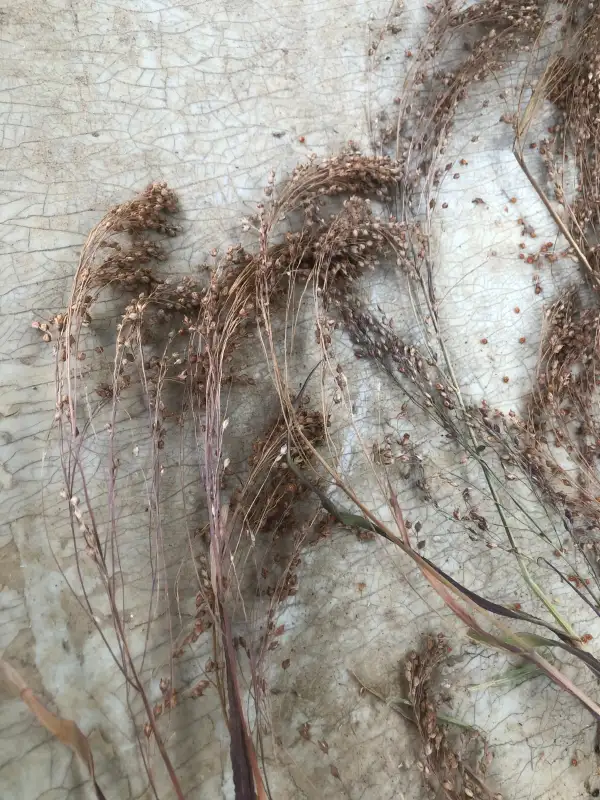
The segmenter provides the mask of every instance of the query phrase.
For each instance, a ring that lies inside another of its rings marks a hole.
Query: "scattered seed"
[[[306,722],[301,726],[300,725],[299,732],[301,736],[301,737],[308,741],[309,741],[311,737],[310,732],[310,727],[311,727],[310,723]]]

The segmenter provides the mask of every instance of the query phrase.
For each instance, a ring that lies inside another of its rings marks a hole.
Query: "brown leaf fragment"
[[[73,721],[60,718],[46,708],[27,685],[20,673],[6,661],[0,658],[0,680],[27,705],[40,724],[60,741],[72,749],[85,763],[92,779],[98,800],[106,800],[96,781],[94,773],[94,764],[91,749],[87,738]]]

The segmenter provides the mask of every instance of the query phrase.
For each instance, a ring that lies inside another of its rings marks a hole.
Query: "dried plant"
[[[522,656],[600,718],[600,706],[541,652],[558,647],[600,676],[600,664],[532,575],[532,558],[520,548],[513,530],[517,517],[550,549],[556,544],[524,506],[512,482],[522,482],[540,508],[561,514],[568,534],[593,563],[598,522],[595,457],[599,439],[595,410],[598,311],[573,288],[549,309],[536,382],[524,417],[466,405],[441,328],[427,215],[415,210],[419,193],[431,210],[432,192],[445,173],[436,160],[447,145],[454,113],[472,85],[507,65],[510,56],[531,49],[542,33],[546,3],[486,0],[458,11],[452,2],[437,3],[411,81],[425,88],[422,105],[401,102],[398,131],[408,136],[395,159],[362,155],[353,148],[322,161],[312,158],[278,186],[272,173],[256,215],[244,221],[244,231],[254,235],[255,246],[232,245],[202,281],[190,275],[173,281],[155,269],[167,256],[162,239],[178,232],[170,217],[177,209],[176,194],[163,183],[152,184],[140,196],[109,211],[87,238],[75,275],[68,308],[36,326],[56,351],[56,428],[75,556],[85,605],[95,621],[93,600],[86,591],[85,565],[93,564],[102,580],[118,645],[110,650],[130,692],[142,700],[146,722],[135,730],[155,794],[147,739],[155,742],[178,798],[184,795],[157,718],[176,707],[179,694],[174,661],[160,686],[162,700],[154,705],[143,677],[144,657],[132,654],[116,578],[120,565],[117,501],[120,410],[135,391],[142,396],[147,414],[147,443],[152,467],[148,482],[153,590],[168,600],[173,588],[162,570],[164,541],[160,453],[176,435],[191,443],[198,458],[196,479],[201,500],[193,521],[197,534],[186,542],[196,579],[195,610],[189,629],[173,637],[173,658],[180,658],[209,630],[213,648],[212,666],[189,694],[197,698],[214,685],[227,722],[236,798],[268,797],[268,786],[258,758],[267,721],[268,654],[278,646],[278,605],[297,592],[300,554],[333,524],[360,531],[365,537],[381,536],[404,552],[475,641]],[[545,607],[549,620],[475,593],[417,552],[390,474],[396,461],[409,466],[423,502],[441,513],[441,505],[428,479],[426,459],[404,438],[397,458],[388,439],[364,449],[365,462],[387,505],[388,520],[373,512],[338,467],[330,424],[330,404],[308,402],[304,385],[296,395],[291,390],[298,308],[311,304],[323,387],[329,385],[341,418],[349,400],[348,380],[335,354],[338,336],[348,337],[356,358],[376,365],[400,397],[398,414],[406,405],[448,440],[458,459],[473,466],[488,507],[484,513],[470,498],[468,485],[458,492],[466,511],[448,515],[491,549],[490,528],[498,529],[526,584]],[[594,78],[584,79],[595,41],[594,15],[571,21],[585,27],[578,64],[554,61],[549,96],[565,109],[565,138],[571,136],[581,167],[581,190],[567,222],[552,210],[595,276],[597,207],[595,177]],[[431,680],[446,651],[444,640],[432,640],[408,661],[409,697],[424,745],[426,772],[449,798],[492,797],[478,772],[459,757],[439,723]],[[231,489],[226,391],[245,380],[235,365],[249,347],[263,347],[277,411],[255,442],[238,488]],[[385,262],[407,291],[424,335],[417,341],[364,300],[363,283]],[[87,346],[96,301],[109,290],[120,305],[110,372],[97,382],[94,406],[84,392],[94,352],[106,366],[104,350]],[[107,425],[108,505],[101,514],[89,489],[85,445],[99,419]],[[562,576],[591,608],[600,605],[584,577],[543,562],[546,574]],[[435,68],[445,49],[462,37],[468,41],[468,54],[452,69]],[[562,175],[551,140],[540,150],[558,194]],[[250,616],[242,601],[251,595],[257,605],[253,642],[238,632]],[[569,456],[575,472],[560,464],[559,449]],[[391,216],[387,204],[399,199],[400,214]],[[528,625],[526,632],[514,632],[507,620]],[[246,652],[249,681],[237,657]],[[250,695],[254,714],[246,713]]]
[[[177,796],[183,798],[183,793],[162,736],[158,728],[154,711],[131,650],[115,577],[120,570],[117,539],[104,536],[98,524],[98,515],[88,490],[88,482],[82,458],[83,446],[89,427],[86,405],[79,391],[80,364],[83,359],[82,329],[91,322],[90,310],[102,288],[114,284],[131,289],[144,287],[151,290],[155,285],[148,265],[153,257],[162,256],[160,245],[142,238],[148,231],[169,236],[176,234],[176,228],[168,222],[167,215],[177,209],[174,193],[163,184],[155,183],[136,199],[113,208],[92,231],[84,244],[75,276],[68,310],[54,316],[52,333],[55,337],[56,367],[56,406],[55,423],[59,436],[64,486],[62,496],[68,504],[74,551],[84,605],[123,676],[129,691],[133,690],[142,700],[149,726]],[[139,327],[137,313],[128,309],[117,333],[113,378],[108,390],[100,391],[101,406],[110,399],[109,450],[113,465],[109,473],[109,530],[116,531],[116,493],[117,471],[114,462],[118,399],[130,383],[126,354]],[[108,600],[118,650],[113,650],[99,624],[83,577],[86,559],[96,567]],[[116,237],[123,234],[129,237],[129,244],[117,244]],[[158,427],[155,422],[153,441],[160,441]],[[103,259],[106,247],[116,252]],[[148,776],[154,789],[152,774],[148,768]],[[147,762],[145,751],[141,746],[142,758]]]
[[[117,412],[125,391],[133,386],[131,366],[137,366],[149,414],[149,440],[155,463],[164,447],[168,420],[173,416],[163,399],[167,382],[182,386],[183,405],[177,415],[189,416],[202,431],[203,471],[207,504],[209,545],[200,567],[195,628],[175,649],[179,653],[209,627],[218,631],[216,660],[225,664],[220,692],[231,732],[234,775],[238,796],[265,792],[242,706],[231,617],[232,557],[243,552],[246,541],[254,542],[261,531],[281,527],[307,487],[293,485],[285,474],[273,474],[279,452],[289,438],[284,416],[280,418],[264,443],[258,443],[247,485],[231,501],[232,514],[226,519],[222,516],[223,436],[227,422],[222,417],[221,390],[230,378],[225,369],[246,335],[246,328],[257,304],[286,294],[290,274],[298,276],[313,270],[328,229],[318,217],[317,200],[325,194],[338,195],[361,187],[384,197],[398,174],[391,162],[347,153],[318,165],[311,163],[297,169],[271,214],[273,219],[301,208],[306,222],[301,236],[287,235],[285,243],[270,246],[267,253],[247,254],[240,248],[231,248],[226,259],[203,289],[188,277],[175,286],[152,271],[151,260],[165,259],[158,241],[140,238],[149,232],[172,236],[177,230],[164,216],[176,210],[176,196],[163,184],[153,184],[137,199],[112,209],[88,237],[77,269],[69,308],[46,323],[37,323],[46,340],[54,341],[57,358],[57,425],[63,456],[65,491],[73,528],[74,549],[78,564],[83,557],[96,564],[107,592],[120,652],[112,654],[135,692],[142,698],[147,718],[144,732],[155,740],[178,796],[182,793],[155,719],[174,704],[174,687],[160,705],[153,707],[130,650],[113,578],[120,565],[116,538],[103,539],[94,503],[89,494],[81,454],[91,420],[84,419],[90,410],[79,395],[84,329],[92,322],[91,311],[102,290],[111,287],[138,293],[127,303],[117,328],[112,379],[98,384],[99,406],[91,413],[96,416],[108,406],[109,452],[116,453]],[[295,520],[296,536],[272,588],[272,605],[293,593],[298,549],[310,529]],[[371,221],[345,253],[346,267],[357,275],[371,257],[364,249],[373,249]],[[325,424],[321,413],[309,411],[302,402],[296,410],[305,435],[315,445],[322,439]],[[156,539],[160,550],[163,535],[160,520],[160,472],[157,465],[151,479],[150,495],[156,522]],[[117,470],[112,469],[109,485],[109,529],[116,531]],[[174,331],[164,331],[162,343],[155,326],[166,321],[177,324],[179,336],[186,336],[185,356],[175,350]],[[271,644],[273,609],[251,668],[257,687],[261,650]],[[94,610],[81,582],[90,615]],[[327,279],[335,286],[337,278],[332,273]],[[77,485],[83,499],[74,493]]]
[[[568,288],[547,310],[536,383],[531,395],[526,421],[512,419],[508,428],[517,433],[508,449],[535,482],[544,497],[563,519],[568,534],[590,568],[597,589],[598,530],[600,523],[597,508],[599,489],[596,456],[598,437],[598,419],[596,366],[598,345],[598,308],[596,298],[598,279],[597,237],[599,192],[596,166],[598,158],[598,44],[600,17],[592,5],[566,3],[566,14],[559,15],[562,26],[559,53],[550,52],[534,92],[516,128],[515,155],[525,174],[543,201],[569,245],[564,254],[577,258],[582,269],[582,280]],[[524,141],[539,109],[542,97],[551,100],[558,113],[558,123],[550,128],[551,137],[542,138],[537,149],[553,193],[551,200],[534,177],[525,157]],[[588,587],[589,579],[581,577],[572,565],[565,565],[564,579],[572,584],[575,592],[584,587],[583,597],[595,612],[598,607],[597,599]],[[572,178],[571,162],[576,166],[576,180]]]
[[[597,175],[599,137],[597,130],[600,111],[600,75],[598,57],[598,47],[600,43],[600,13],[593,9],[582,15],[572,14],[571,24],[564,48],[564,55],[560,55],[548,65],[543,82],[548,96],[562,112],[563,124],[556,127],[556,138],[551,144],[558,148],[568,146],[573,148],[579,170],[579,181],[575,200],[570,208],[569,227],[575,239],[586,247],[586,256],[595,275],[597,271],[597,229],[599,220],[600,198]],[[557,199],[564,202],[564,192],[559,187]]]
[[[506,68],[516,56],[531,52],[542,31],[547,2],[543,0],[484,0],[470,4],[457,3],[452,0],[440,0],[430,6],[430,18],[427,30],[406,81],[398,113],[396,154],[405,167],[407,182],[422,191],[424,183],[431,188],[441,183],[445,170],[436,163],[448,145],[454,118],[460,103],[465,100],[473,86]],[[457,50],[467,54],[462,58],[456,55]]]
[[[36,696],[20,673],[3,659],[0,659],[0,680],[15,696],[19,696],[41,725],[56,739],[72,749],[74,753],[78,755],[89,771],[97,800],[107,800],[96,780],[94,762],[89,741],[73,721],[60,718],[47,709]]]
[[[485,798],[489,800],[500,800],[501,795],[494,795],[484,782],[486,765],[485,759],[478,759],[478,763],[469,764],[469,758],[464,746],[460,748],[461,752],[450,744],[447,729],[440,724],[438,716],[438,701],[434,688],[436,672],[447,656],[447,645],[444,636],[428,636],[420,652],[414,651],[406,659],[405,674],[408,687],[408,697],[412,705],[414,717],[422,742],[422,760],[420,766],[427,782],[435,782],[434,789],[439,790],[450,800],[469,800],[473,798]]]
[[[194,318],[187,302],[176,302],[170,312],[181,314],[180,332],[187,337],[186,358],[178,357],[169,332],[161,356],[145,357],[143,331],[146,318],[169,284],[145,270],[151,289],[127,305],[117,333],[113,381],[99,403],[111,402],[111,427],[116,426],[116,408],[128,381],[126,353],[135,353],[133,360],[143,365],[142,387],[148,400],[150,441],[156,453],[164,446],[165,422],[169,413],[162,399],[167,376],[175,374],[185,400],[182,408],[204,432],[202,441],[209,544],[202,559],[195,628],[176,649],[179,654],[209,627],[217,631],[215,661],[225,666],[217,681],[232,736],[231,754],[238,796],[263,796],[262,779],[242,703],[242,692],[236,664],[231,590],[239,576],[234,564],[243,562],[267,531],[294,530],[284,560],[275,571],[262,635],[255,646],[244,645],[250,660],[256,706],[260,707],[264,693],[263,661],[274,640],[276,604],[296,591],[294,576],[300,550],[310,538],[309,528],[292,514],[300,499],[307,500],[307,489],[316,493],[326,511],[342,524],[381,534],[408,553],[451,609],[484,641],[517,652],[539,666],[593,710],[596,706],[536,652],[531,643],[543,639],[513,635],[506,629],[499,637],[483,629],[468,608],[545,625],[559,637],[542,641],[578,653],[567,625],[567,635],[540,619],[511,611],[468,590],[413,551],[396,497],[389,497],[401,538],[373,516],[316,449],[327,433],[323,413],[307,409],[301,395],[293,399],[282,379],[270,310],[294,291],[294,283],[314,283],[321,320],[333,314],[355,343],[357,357],[374,359],[428,415],[473,453],[477,444],[466,439],[464,409],[452,383],[436,363],[399,338],[390,321],[380,322],[361,301],[356,283],[383,258],[393,257],[404,277],[422,288],[428,240],[417,224],[398,223],[377,218],[367,201],[353,195],[325,222],[316,201],[355,189],[363,179],[369,192],[386,194],[399,175],[387,160],[350,154],[299,170],[262,212],[258,229],[259,247],[256,255],[234,248],[221,268],[212,275],[208,289],[189,300],[197,304]],[[113,588],[114,554],[101,540],[78,455],[81,447],[77,398],[78,350],[82,324],[88,321],[91,304],[87,294],[75,288],[73,305],[61,317],[57,347],[57,423],[63,444],[66,483],[77,557],[81,558],[81,544],[104,578],[123,655],[120,666],[146,704],[147,726],[169,770],[170,760],[128,646]],[[244,342],[247,320],[258,311],[257,324],[270,357],[282,414],[255,448],[247,481],[231,498],[229,514],[223,515],[223,435],[227,425],[222,416],[221,391],[227,380],[223,365]],[[314,469],[319,468],[358,506],[364,517],[339,511],[316,482]],[[94,276],[110,270],[112,283],[129,284],[113,265],[95,267],[84,249],[87,267],[77,270],[85,285],[101,285]],[[269,239],[279,231],[273,221],[300,210],[304,216],[299,232],[271,245]],[[326,360],[331,345],[321,325],[318,337]],[[85,503],[82,509],[73,489],[81,480]],[[160,478],[155,474],[152,495],[158,505]],[[159,712],[173,707],[171,689]],[[590,655],[583,658],[594,671],[600,668]],[[175,294],[188,298],[185,280]],[[174,772],[170,773],[177,792],[181,792]],[[150,223],[170,231],[151,216]]]

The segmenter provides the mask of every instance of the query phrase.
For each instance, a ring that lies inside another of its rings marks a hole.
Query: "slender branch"
[[[532,577],[524,561],[515,541],[499,497],[492,482],[492,476],[490,468],[486,461],[480,457],[478,450],[480,444],[471,425],[467,423],[466,427],[473,446],[473,455],[482,469],[493,502],[508,540],[511,549],[514,554],[523,577],[527,584],[562,628],[574,639],[578,639],[577,634],[569,623],[558,611],[542,589]],[[422,276],[418,276],[442,353],[453,384],[454,391],[463,415],[467,414],[459,383],[456,376],[451,359],[440,331],[438,316],[430,294],[424,286]]]
[[[402,705],[409,708],[413,712],[413,705],[408,699],[396,696],[387,698],[375,689],[369,686],[353,671],[349,670],[351,675],[364,690],[375,697],[398,713],[406,719],[416,724],[414,717],[406,713],[401,709],[395,706]],[[474,726],[447,715],[437,713],[437,719],[445,724],[452,725],[469,730],[476,730]]]
[[[575,240],[568,228],[553,207],[549,199],[529,169],[522,154],[518,150],[516,146],[513,149],[514,156],[521,169],[536,192],[562,233],[565,237],[575,252],[581,264],[588,272],[595,285],[598,283],[598,279],[587,258]]]

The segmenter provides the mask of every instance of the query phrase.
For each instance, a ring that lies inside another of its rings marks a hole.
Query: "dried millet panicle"
[[[176,235],[180,228],[166,222],[164,214],[175,213],[178,209],[178,202],[175,192],[167,186],[166,182],[153,182],[142,193],[132,200],[117,206],[107,215],[114,231],[126,231],[131,234],[152,230],[169,235]]]

